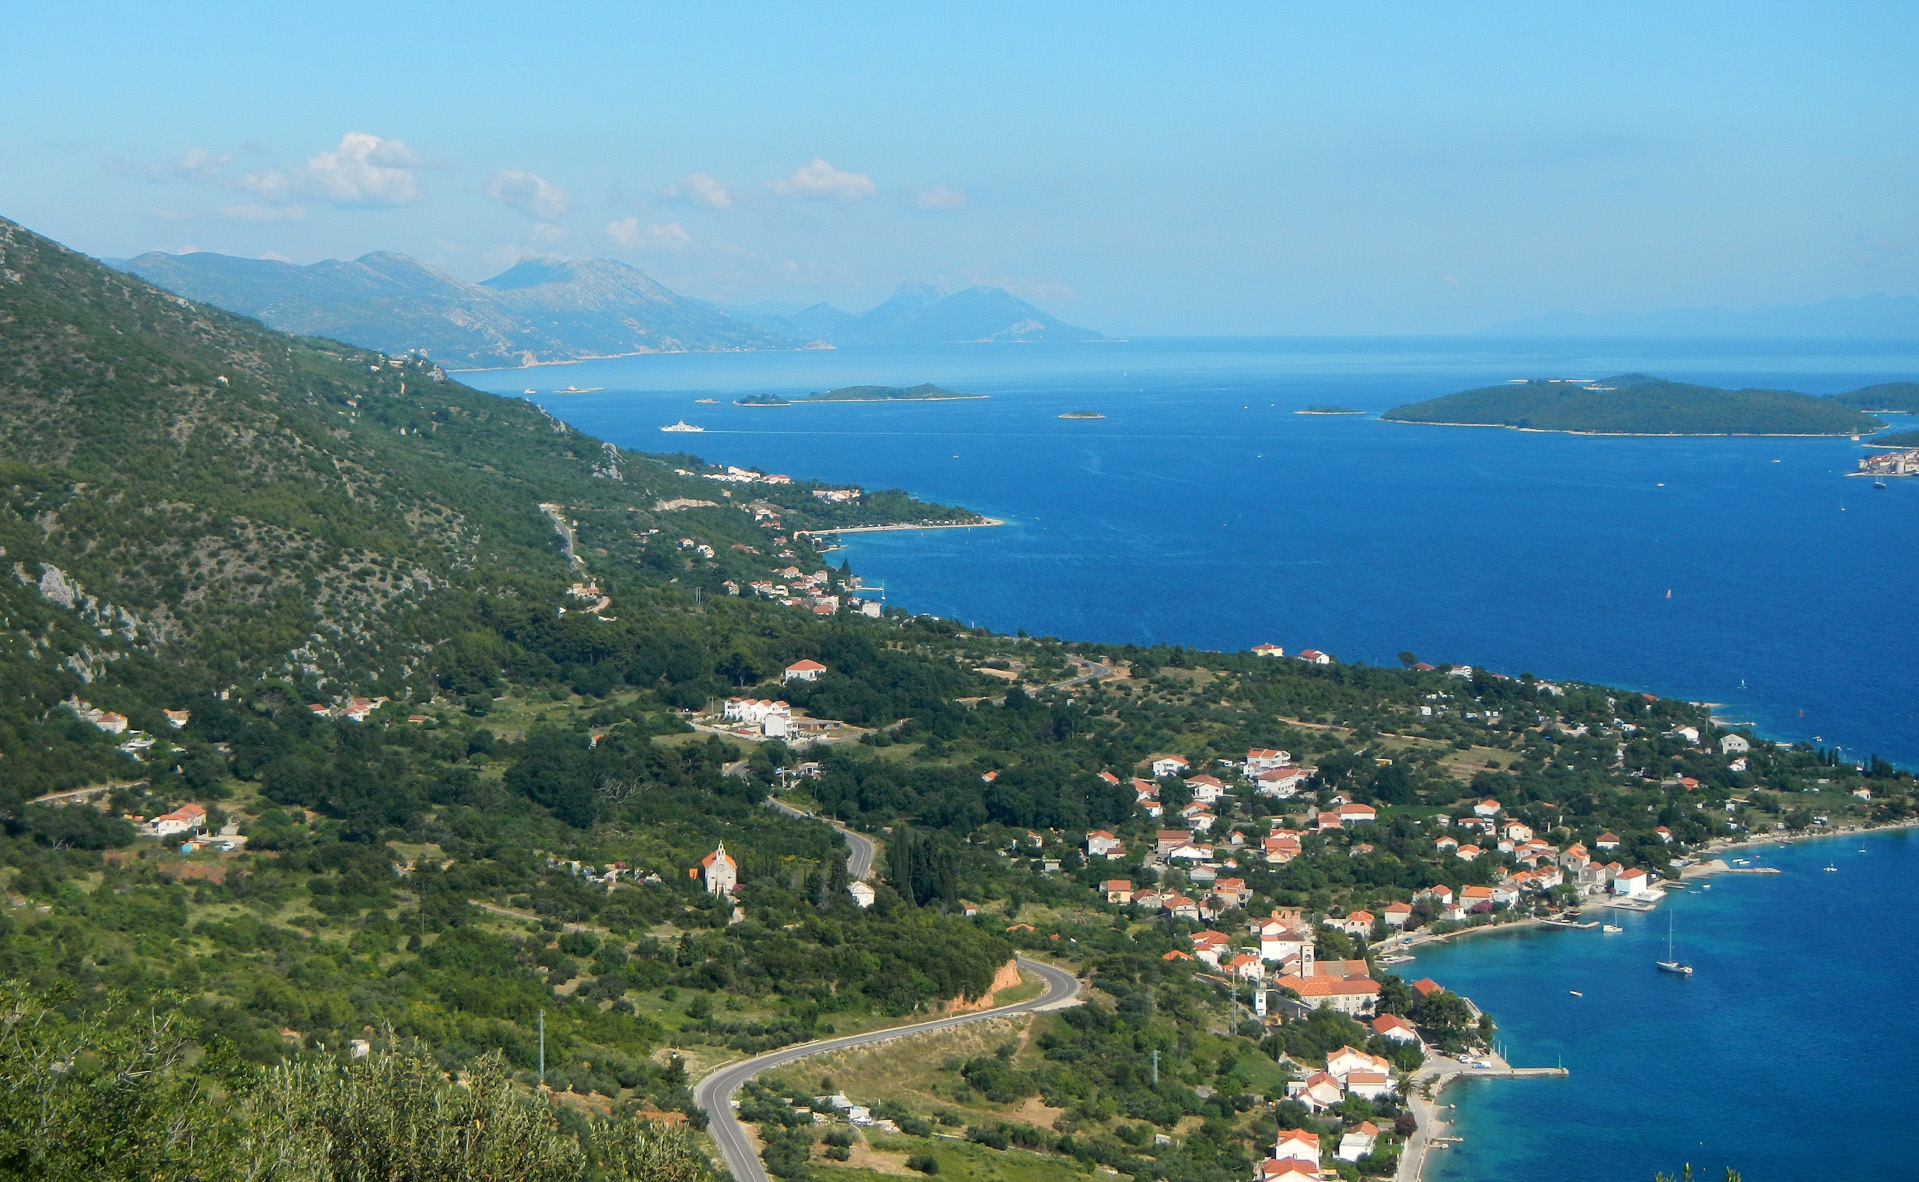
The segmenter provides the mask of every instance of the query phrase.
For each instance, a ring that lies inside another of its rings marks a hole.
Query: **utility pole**
[[[538,1058],[539,1070],[539,1086],[544,1089],[544,1010],[540,1009],[539,1014],[538,1030],[539,1046]]]

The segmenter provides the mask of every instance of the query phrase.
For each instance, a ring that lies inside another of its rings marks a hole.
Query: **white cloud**
[[[551,183],[539,175],[519,169],[504,169],[489,177],[482,188],[486,196],[515,208],[533,219],[552,219],[571,210],[571,197],[567,190]]]
[[[931,189],[920,191],[915,198],[915,207],[924,210],[938,210],[943,211],[961,209],[969,203],[965,193],[942,186],[938,186]]]
[[[195,147],[189,149],[174,161],[171,170],[177,175],[191,180],[211,182],[223,181],[225,167],[234,159],[231,154],[216,154],[206,149]]]
[[[733,207],[733,197],[730,187],[711,175],[696,172],[689,174],[677,183],[664,189],[662,193],[667,199],[714,210],[723,210]]]
[[[547,222],[535,223],[529,236],[530,242],[537,247],[549,247],[558,243],[567,237],[568,231],[563,227]]]
[[[812,162],[798,169],[787,178],[770,182],[768,188],[782,195],[804,198],[831,198],[852,202],[874,195],[878,188],[868,175],[838,170],[821,158],[815,158]]]
[[[393,206],[416,203],[425,199],[412,171],[425,163],[403,142],[358,132],[346,133],[336,148],[314,155],[303,168],[288,171],[276,170],[249,174],[240,179],[243,187],[267,199],[282,201],[310,191],[335,204],[345,206]]]
[[[271,206],[254,203],[221,207],[220,216],[233,220],[260,222],[298,221],[305,219],[306,211],[301,205]]]
[[[679,223],[641,225],[638,218],[630,217],[607,224],[605,231],[608,237],[620,246],[631,249],[679,250],[691,245],[693,239]]]

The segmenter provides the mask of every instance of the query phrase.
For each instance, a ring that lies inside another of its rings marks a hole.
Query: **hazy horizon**
[[[955,6],[879,12],[848,5],[704,11],[421,5],[401,11],[350,2],[321,13],[203,5],[175,13],[108,3],[83,25],[50,8],[1,15],[0,213],[96,256],[195,249],[304,262],[397,250],[476,280],[532,256],[621,258],[684,294],[724,305],[871,307],[902,281],[1001,286],[1072,323],[1129,336],[1462,333],[1562,312],[1629,316],[1671,309],[1750,309],[1919,293],[1919,156],[1908,130],[1917,84],[1908,68],[1919,12],[1890,3],[1792,6],[1606,4],[1574,12],[1495,4],[1353,8],[1235,5],[1178,14],[1141,5]]]

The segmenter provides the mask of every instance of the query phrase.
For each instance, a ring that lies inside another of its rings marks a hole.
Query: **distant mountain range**
[[[706,303],[679,296],[634,267],[613,260],[525,261],[482,283],[472,283],[400,253],[375,252],[350,262],[331,260],[305,265],[205,253],[177,255],[154,252],[110,264],[186,297],[255,318],[277,330],[332,339],[393,354],[423,348],[444,365],[456,368],[495,367],[639,353],[793,348],[800,343],[732,318]]]
[[[882,304],[862,313],[850,313],[823,302],[786,316],[773,316],[732,309],[733,314],[781,335],[840,345],[887,344],[931,344],[965,342],[1060,342],[1104,340],[1101,333],[1064,323],[1030,303],[996,287],[973,287],[949,294],[932,285],[905,282]]]
[[[180,295],[260,320],[270,328],[397,353],[421,348],[448,368],[489,368],[658,352],[777,350],[816,344],[925,344],[970,341],[1097,340],[1100,334],[1068,325],[1000,289],[977,287],[949,295],[926,285],[905,285],[883,304],[857,316],[821,303],[788,317],[751,317],[676,294],[637,268],[614,260],[528,260],[477,284],[405,255],[378,251],[351,261],[330,260],[304,265],[202,252],[179,255],[154,252],[107,263]]]
[[[1678,309],[1639,313],[1583,313],[1559,311],[1501,324],[1489,330],[1489,335],[1555,336],[1737,337],[1919,339],[1919,296],[1879,296],[1836,298],[1813,304],[1776,306],[1745,310],[1720,308]]]

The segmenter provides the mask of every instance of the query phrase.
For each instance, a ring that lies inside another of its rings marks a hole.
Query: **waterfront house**
[[[1431,900],[1440,907],[1447,907],[1453,905],[1455,896],[1451,888],[1444,885],[1436,885],[1419,892],[1420,896]]]
[[[1423,978],[1412,983],[1411,988],[1423,997],[1429,997],[1441,992],[1445,992],[1444,988],[1431,978]]]
[[[1460,905],[1470,912],[1478,909],[1483,904],[1489,910],[1495,901],[1493,887],[1479,885],[1467,885],[1460,891]]]
[[[1637,897],[1647,893],[1650,883],[1648,872],[1640,868],[1624,869],[1613,877],[1611,887],[1612,895],[1619,897]]]
[[[1490,888],[1492,903],[1496,906],[1512,906],[1519,901],[1521,891],[1530,881],[1530,875],[1523,873],[1514,877],[1513,881],[1496,885]]]
[[[1333,663],[1333,658],[1321,651],[1314,649],[1305,649],[1298,654],[1298,659],[1314,665],[1326,666]]]
[[[1372,1154],[1378,1138],[1379,1131],[1377,1126],[1369,1121],[1362,1121],[1356,1128],[1345,1132],[1342,1136],[1335,1156],[1341,1160],[1352,1162],[1356,1162]]]
[[[1161,778],[1178,776],[1189,768],[1188,761],[1177,755],[1162,754],[1151,757],[1150,769],[1154,777]]]
[[[1342,1081],[1354,1071],[1364,1071],[1385,1073],[1390,1072],[1390,1063],[1385,1059],[1347,1045],[1328,1055],[1326,1071]]]
[[[1120,879],[1112,879],[1102,883],[1102,889],[1108,902],[1119,905],[1127,905],[1131,903],[1133,898],[1133,885],[1130,880]]]
[[[1416,1029],[1401,1016],[1393,1014],[1383,1014],[1373,1019],[1370,1025],[1376,1035],[1398,1042],[1408,1042],[1417,1043],[1421,1041]]]
[[[1384,905],[1380,913],[1388,927],[1395,930],[1403,928],[1410,922],[1412,915],[1412,908],[1409,904],[1402,902],[1395,902]]]
[[[1547,891],[1562,885],[1565,881],[1564,874],[1557,865],[1547,864],[1533,871],[1531,876],[1533,889]]]
[[[1292,1160],[1311,1163],[1316,1169],[1320,1161],[1320,1139],[1316,1134],[1303,1130],[1282,1130],[1278,1133],[1272,1157],[1278,1161]]]

